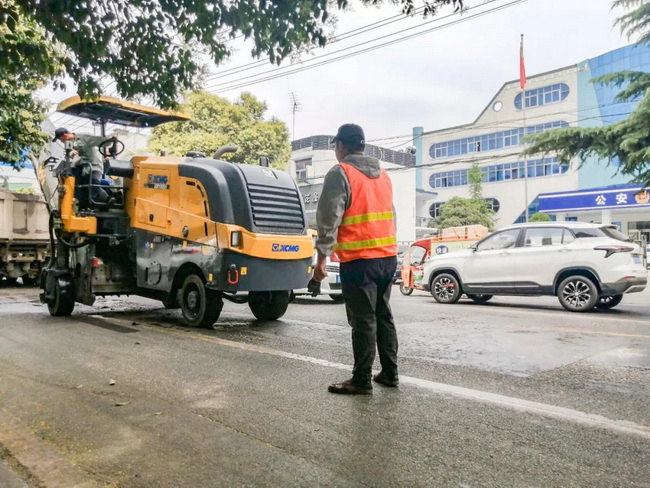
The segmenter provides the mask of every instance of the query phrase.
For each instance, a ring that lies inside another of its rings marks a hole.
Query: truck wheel
[[[51,316],[70,316],[75,306],[75,299],[74,286],[70,278],[62,277],[54,278],[53,283],[52,298],[48,303],[48,310]]]
[[[24,275],[23,277],[22,275],[22,282],[24,286],[27,286],[32,287],[36,285],[38,281],[37,278],[33,278],[28,275]]]
[[[181,289],[180,304],[184,321],[188,326],[211,329],[217,320],[223,307],[223,301],[220,293],[206,288],[203,279],[195,274],[190,274],[185,280]]]
[[[284,315],[288,307],[290,293],[287,291],[273,291],[269,292],[250,292],[248,302],[250,308],[253,314],[258,320],[267,321],[277,320]]]
[[[557,294],[559,300],[561,304],[566,310],[574,312],[588,312],[592,310],[598,302],[598,291],[592,280],[584,276],[576,275],[567,278],[560,283]]]

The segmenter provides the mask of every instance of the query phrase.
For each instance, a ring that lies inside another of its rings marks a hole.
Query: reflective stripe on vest
[[[369,259],[395,256],[397,252],[397,241],[395,233],[394,216],[392,209],[392,185],[388,175],[383,169],[379,178],[370,178],[351,164],[341,163],[340,165],[345,172],[349,183],[352,197],[350,207],[346,210],[338,230],[337,243],[334,248],[333,259],[344,262],[360,259]]]

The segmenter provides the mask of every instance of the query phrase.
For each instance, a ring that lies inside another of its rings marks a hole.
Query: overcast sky
[[[432,32],[379,49],[270,81],[226,91],[229,87],[250,83],[260,73],[274,69],[269,63],[244,72],[224,74],[207,82],[207,88],[233,100],[243,90],[250,91],[270,105],[268,115],[279,117],[292,131],[292,118],[289,92],[295,92],[303,108],[296,115],[295,139],[320,134],[334,134],[340,124],[352,121],[363,126],[370,141],[410,134],[413,126],[422,126],[428,131],[473,121],[504,82],[518,78],[519,34],[525,34],[526,71],[531,75],[576,63],[629,44],[612,24],[619,12],[610,12],[611,0],[528,0],[517,3],[513,0],[467,0],[466,5],[473,8],[461,16],[454,16],[452,9],[442,10],[434,22],[419,16],[399,20],[384,26],[339,41],[302,57],[303,64],[277,71],[283,73],[299,67],[306,67],[404,36],[436,27]],[[343,34],[399,15],[399,7],[387,5],[377,8],[366,8],[356,1],[352,11],[338,14],[337,35]],[[215,71],[216,75],[252,62],[248,45],[236,44],[238,51],[231,60]],[[396,138],[380,142],[387,147],[409,144],[407,138]],[[48,96],[56,101],[75,93],[60,94],[47,91]],[[496,7],[505,7],[501,10],[473,17]],[[317,57],[345,48],[351,49],[324,57]],[[375,39],[411,28],[379,41]],[[457,24],[442,28],[446,23],[460,20]],[[264,78],[277,73],[266,73]]]

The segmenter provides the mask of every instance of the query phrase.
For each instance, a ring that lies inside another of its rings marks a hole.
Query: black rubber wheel
[[[623,295],[612,295],[614,296],[600,297],[596,305],[596,308],[601,309],[610,309],[615,307],[620,304],[623,298]]]
[[[162,302],[166,309],[175,309],[180,308],[180,290],[172,290]]]
[[[329,296],[333,301],[337,303],[341,303],[344,302],[344,298],[342,294],[330,294]]]
[[[290,296],[290,291],[272,291],[270,292],[250,292],[248,301],[249,307],[254,316],[259,320],[266,321],[271,321],[276,320],[284,315],[288,307]]]
[[[399,286],[400,291],[403,295],[408,296],[412,294],[414,290],[415,289],[407,286],[402,282]]]
[[[5,277],[4,280],[8,285],[12,286],[17,284],[17,278]]]
[[[444,273],[435,277],[431,286],[431,294],[437,302],[445,304],[451,304],[455,303],[460,299],[462,292],[460,285],[457,278],[450,274]]]
[[[60,277],[54,280],[54,288],[52,291],[53,298],[48,304],[48,310],[51,316],[70,316],[75,306],[75,296],[73,284],[63,277]]]
[[[493,298],[493,295],[473,294],[469,294],[466,296],[475,302],[475,303],[480,304],[484,304],[486,303]]]
[[[567,310],[573,312],[589,312],[595,307],[599,300],[597,288],[591,279],[583,276],[576,275],[564,279],[559,285],[557,293],[558,298],[562,306]]]
[[[223,307],[223,300],[220,293],[206,288],[203,279],[199,276],[195,274],[190,274],[185,280],[182,287],[180,295],[180,302],[182,314],[185,324],[193,327],[206,328],[211,329],[213,325],[217,320]]]
[[[39,280],[37,278],[33,278],[28,275],[24,275],[21,279],[24,286],[28,286],[31,287],[36,286]]]

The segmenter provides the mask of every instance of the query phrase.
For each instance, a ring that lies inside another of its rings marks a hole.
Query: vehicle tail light
[[[633,247],[621,245],[605,245],[601,246],[598,246],[593,249],[598,250],[606,251],[605,258],[609,258],[612,254],[617,253],[626,252],[630,252],[635,251]]]

